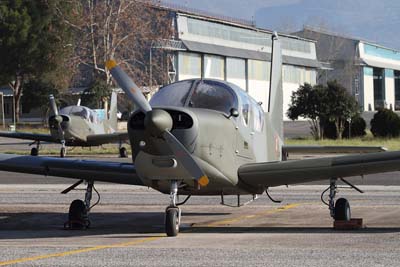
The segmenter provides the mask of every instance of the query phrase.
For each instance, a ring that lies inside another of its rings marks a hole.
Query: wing
[[[109,182],[116,183],[136,185],[144,185],[136,174],[136,170],[133,164],[116,162],[94,161],[83,160],[32,156],[22,156],[7,154],[0,154],[0,171],[5,171],[53,176],[80,179]]]
[[[385,152],[335,157],[321,158],[292,161],[286,161],[271,163],[263,163],[245,164],[239,168],[238,173],[240,181],[251,186],[264,187],[284,185],[336,178],[368,174],[396,171],[400,170],[400,151]]]
[[[10,138],[21,139],[38,141],[51,142],[57,143],[60,142],[55,139],[49,134],[36,134],[32,133],[12,132],[4,132],[0,131],[0,137],[5,137]]]
[[[291,145],[284,145],[282,148],[283,152],[289,153],[304,153],[302,154],[311,153],[365,153],[382,152],[388,150],[384,147],[374,146],[313,146]]]
[[[129,139],[129,136],[127,132],[114,132],[116,133],[108,134],[102,134],[88,135],[87,138],[87,143],[91,145],[98,145],[110,143],[121,142],[125,141]]]

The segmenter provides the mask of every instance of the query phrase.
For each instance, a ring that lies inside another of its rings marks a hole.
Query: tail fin
[[[113,90],[111,97],[111,102],[109,112],[109,122],[111,127],[115,130],[117,130],[117,93],[114,91]]]
[[[268,111],[266,115],[267,146],[268,161],[278,161],[282,160],[283,132],[283,99],[282,76],[282,55],[280,41],[276,32],[272,36],[272,53],[271,64],[269,96]]]

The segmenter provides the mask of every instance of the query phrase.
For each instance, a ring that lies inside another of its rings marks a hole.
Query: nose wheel
[[[127,151],[125,147],[120,147],[119,150],[119,156],[122,158],[127,158],[128,156]]]
[[[35,147],[34,146],[31,150],[31,156],[38,156],[39,154],[39,149]]]
[[[31,150],[30,155],[33,156],[38,156],[39,154],[40,145],[40,141],[36,141],[31,144],[29,145],[33,145],[36,144],[36,147],[32,147]]]
[[[174,180],[172,182],[171,180],[170,201],[170,206],[166,208],[165,219],[165,231],[167,235],[167,236],[172,237],[177,236],[179,232],[180,225],[181,211],[176,202],[177,198],[178,186],[178,181]]]
[[[60,157],[63,158],[65,157],[67,153],[65,143],[65,141],[60,142],[62,143],[62,148],[60,150]]]

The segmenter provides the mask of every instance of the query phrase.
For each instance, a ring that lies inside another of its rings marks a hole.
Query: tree
[[[287,114],[290,119],[295,120],[300,117],[309,118],[311,126],[311,131],[313,135],[317,140],[323,137],[323,130],[320,126],[321,118],[326,112],[326,105],[324,104],[326,101],[326,89],[322,86],[319,85],[315,86],[305,83],[298,90],[294,91],[291,97],[291,104],[288,110]]]
[[[325,128],[330,127],[329,123],[334,123],[336,128],[336,134],[331,136],[335,136],[338,138],[342,138],[341,134],[344,128],[344,124],[346,120],[353,117],[358,114],[359,110],[357,103],[353,97],[348,93],[346,89],[335,81],[329,81],[327,86],[318,85],[312,86],[307,83],[301,86],[297,91],[293,92],[291,99],[292,101],[287,114],[290,119],[294,120],[302,117],[310,119],[312,132],[315,138],[318,139],[323,138]]]
[[[50,82],[37,79],[32,79],[27,82],[22,86],[24,93],[22,100],[24,108],[28,111],[35,108],[39,108],[44,115],[50,106],[49,101],[49,96],[50,94],[54,95],[55,99],[58,100],[59,90]]]
[[[0,83],[9,85],[14,91],[16,120],[19,121],[20,105],[20,101],[23,91],[23,83],[33,77],[39,77],[43,74],[53,72],[64,66],[65,55],[72,49],[64,44],[69,41],[69,36],[64,24],[57,15],[60,10],[68,10],[68,3],[61,0],[39,0],[35,1],[13,0],[0,1],[0,56],[1,60],[0,69]],[[59,73],[65,74],[69,72],[64,71]],[[52,76],[56,82],[59,79]]]
[[[354,97],[350,95],[346,89],[336,81],[329,81],[327,85],[326,103],[325,101],[326,108],[323,115],[327,120],[335,123],[336,129],[336,134],[337,138],[342,139],[342,133],[344,129],[345,123],[348,119],[352,118],[359,114],[360,110],[356,101]]]
[[[139,85],[149,81],[149,75],[148,66],[150,49],[153,41],[170,38],[172,35],[172,30],[170,18],[166,10],[158,10],[147,1],[115,0],[75,0],[76,10],[80,10],[79,20],[74,23],[69,23],[75,31],[77,37],[75,49],[79,65],[84,67],[91,72],[91,77],[102,78],[108,85],[112,82],[110,73],[104,66],[104,62],[113,58],[129,71]],[[162,74],[166,72],[156,71],[153,72]],[[155,57],[152,61],[156,62]]]
[[[398,115],[393,111],[388,109],[381,109],[376,113],[370,123],[371,125],[371,131],[375,137],[386,137],[384,138],[398,137],[400,134],[400,119]]]
[[[111,88],[104,80],[100,79],[96,79],[91,85],[90,87],[83,92],[82,99],[82,104],[89,107],[94,108],[102,108],[101,104],[105,101],[107,101],[107,99],[111,94]]]

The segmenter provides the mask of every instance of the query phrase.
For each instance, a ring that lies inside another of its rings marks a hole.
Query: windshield
[[[82,106],[69,106],[60,110],[60,114],[76,116],[78,116],[82,118],[91,122],[96,123],[97,121],[97,114],[92,110],[86,107]]]
[[[227,84],[216,81],[210,80],[202,80],[198,85],[194,91],[190,98],[189,105],[190,107],[197,108],[211,109],[223,112],[229,115],[232,108],[237,108],[237,100],[236,96],[234,92]]]
[[[151,98],[150,103],[151,106],[173,106],[182,107],[184,106],[189,93],[191,88],[194,81],[192,80],[187,80],[183,81],[177,82],[163,87]]]

